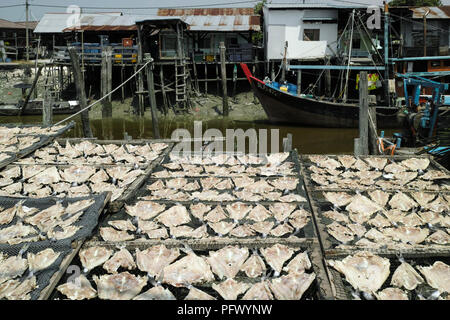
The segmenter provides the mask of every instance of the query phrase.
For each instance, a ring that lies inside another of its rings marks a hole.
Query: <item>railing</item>
[[[138,50],[137,46],[129,47],[125,47],[121,45],[117,45],[111,44],[112,50],[112,60],[113,64],[118,65],[123,65],[136,64],[138,57]],[[80,61],[82,61],[86,64],[100,64],[102,60],[103,47],[98,44],[84,44],[84,51],[79,43],[72,46],[76,48],[80,58]],[[56,63],[70,63],[70,57],[68,51],[68,47],[64,46],[55,46],[54,49],[53,58]]]
[[[256,49],[251,47],[246,47],[226,48],[226,60],[229,62],[252,62],[256,54]],[[211,62],[220,61],[220,53],[218,48],[213,50],[209,49],[205,49],[199,48],[200,53],[194,53],[196,63],[197,62]],[[167,49],[165,50],[161,50],[160,53],[161,59],[175,59],[177,54],[176,49]],[[191,57],[191,52],[190,54],[186,53],[185,55]]]

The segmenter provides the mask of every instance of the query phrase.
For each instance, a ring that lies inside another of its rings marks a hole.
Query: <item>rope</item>
[[[87,110],[105,99],[109,96],[111,95],[127,83],[145,68],[148,64],[152,62],[152,60],[150,60],[147,62],[129,78],[117,87],[107,94],[98,100],[86,107],[64,119],[58,122],[51,126],[57,126],[65,122],[83,112]]]

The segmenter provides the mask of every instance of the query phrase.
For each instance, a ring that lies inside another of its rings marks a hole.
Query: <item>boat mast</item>
[[[353,10],[352,13],[351,19],[352,23],[350,40],[349,49],[348,61],[347,68],[347,72],[345,84],[344,89],[344,94],[343,98],[344,104],[347,100],[347,97],[348,83],[350,72],[350,65],[352,52],[353,40],[354,24],[354,20],[355,10]]]

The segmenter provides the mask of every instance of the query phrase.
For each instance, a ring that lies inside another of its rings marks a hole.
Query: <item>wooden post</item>
[[[164,77],[164,75],[163,64],[160,64],[160,74],[161,90],[163,99],[164,113],[167,114],[169,108],[168,103],[165,84]],[[198,87],[198,83],[197,81],[197,85]]]
[[[220,91],[220,80],[218,68],[218,64],[216,63],[215,62],[216,76],[216,94],[218,95]]]
[[[234,65],[233,70],[233,79],[232,77],[233,85],[233,90],[232,95],[233,99],[235,99],[236,93],[237,77],[237,67],[238,66]]]
[[[286,80],[285,75],[286,68],[287,64],[287,55],[288,41],[286,41],[285,44],[284,51],[284,55],[281,67],[282,67],[281,73],[282,71],[281,78],[281,82],[284,82]]]
[[[46,126],[51,126],[53,121],[53,110],[52,101],[49,101],[48,96],[48,94],[44,94],[43,107],[43,125]]]
[[[229,115],[228,102],[227,83],[226,66],[226,61],[225,52],[226,50],[224,42],[220,42],[220,50],[221,70],[222,81],[223,107],[223,113],[224,117]]]
[[[121,101],[122,105],[124,103],[125,95],[125,85],[121,87]],[[121,83],[125,82],[124,81],[124,72],[125,68],[123,64],[121,67]]]
[[[102,48],[102,53],[101,76],[101,96],[104,96],[112,91],[112,47],[108,46]],[[112,110],[111,95],[110,95],[102,101],[102,118],[112,117]]]
[[[138,98],[138,112],[136,112],[140,115],[144,115],[144,107],[145,109],[144,102],[144,97],[142,93],[144,90],[143,77],[141,72],[137,76]],[[142,26],[138,25],[137,29],[138,37],[138,61],[137,68],[143,67],[142,66],[143,57],[142,42],[143,38],[142,37],[142,29],[141,31]]]
[[[378,131],[377,125],[376,110],[376,106],[371,106],[373,107],[369,107],[369,150],[371,155],[378,155],[379,153],[377,141],[378,140],[377,129]]]
[[[41,74],[41,72],[44,66],[43,65],[39,66],[39,67],[35,76],[35,78],[28,94],[23,103],[19,112],[19,116],[21,116],[23,112],[26,108],[33,92],[35,90],[37,83],[38,80]]]
[[[302,76],[302,72],[303,71],[299,70],[297,72],[297,95],[299,95],[303,92],[301,90]]]
[[[159,139],[160,137],[159,131],[158,118],[156,108],[157,108],[156,103],[155,91],[154,87],[154,83],[153,68],[154,65],[155,64],[151,63],[146,66],[146,68],[148,91],[150,103],[152,119],[153,137],[155,139]],[[151,57],[150,53],[145,53],[145,62],[154,61]]]
[[[207,68],[207,64],[206,61],[204,66],[205,80],[205,93],[207,96],[208,92],[208,83]]]
[[[196,64],[195,59],[195,54],[193,51],[192,56],[192,61],[194,77],[195,90],[196,90],[198,94],[200,92],[199,89],[198,77]],[[161,67],[162,69],[162,64]]]
[[[360,73],[359,90],[359,137],[361,155],[369,155],[368,143],[368,139],[369,135],[368,128],[369,123],[368,120],[368,116],[369,112],[368,107],[368,77],[367,72],[364,71]]]
[[[75,84],[76,86],[77,95],[79,102],[80,108],[83,109],[87,107],[87,103],[85,91],[85,87],[84,80],[81,69],[77,52],[75,47],[69,47],[68,49],[72,64]],[[88,110],[81,113],[81,119],[83,130],[84,137],[88,138],[92,138],[93,136],[90,126],[89,119],[89,115]]]
[[[271,80],[273,81],[277,80],[275,78],[274,61],[273,60],[271,63]]]

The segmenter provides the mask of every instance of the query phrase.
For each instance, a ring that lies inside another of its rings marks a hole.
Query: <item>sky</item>
[[[46,12],[66,12],[66,8],[71,5],[77,5],[81,7],[99,7],[97,8],[86,8],[82,12],[89,12],[110,11],[144,15],[155,14],[158,7],[231,7],[252,7],[259,1],[245,0],[145,0],[29,0],[30,6],[30,20],[39,20]],[[0,0],[0,18],[12,21],[25,21],[25,0]],[[353,2],[358,3],[377,4],[382,4],[382,0],[342,0],[347,4]],[[268,0],[274,3],[290,3],[303,0]],[[153,9],[118,9],[123,7],[130,8],[155,8]],[[450,0],[442,0],[444,4],[450,5]],[[4,7],[11,5],[22,5],[15,7]]]

